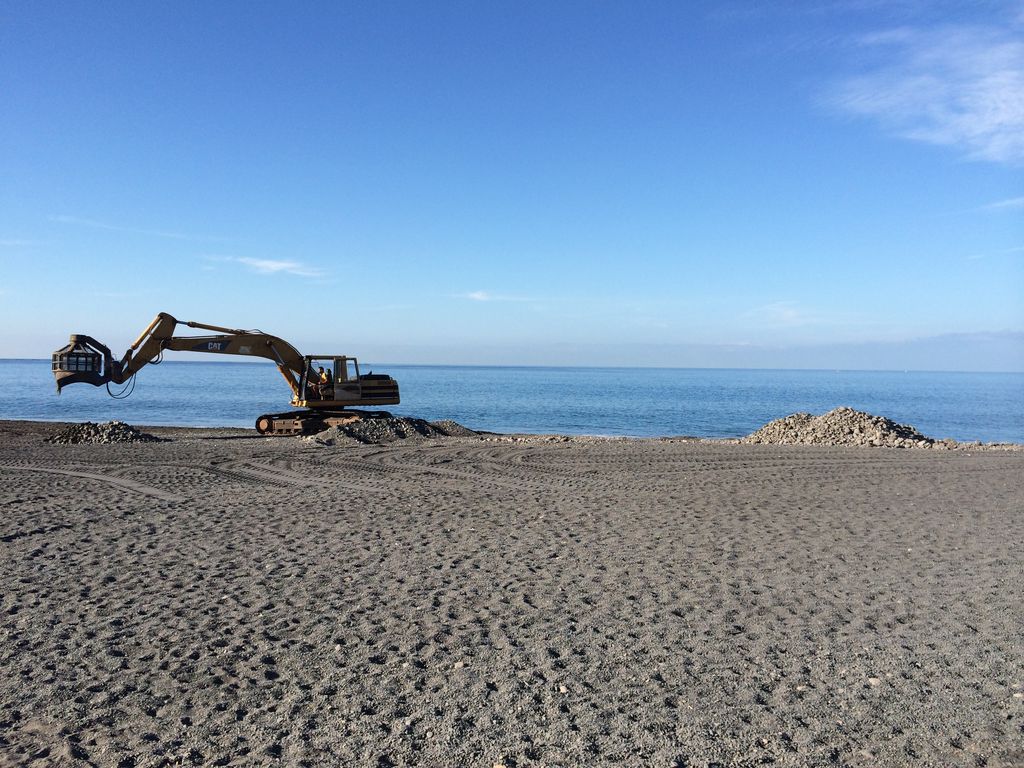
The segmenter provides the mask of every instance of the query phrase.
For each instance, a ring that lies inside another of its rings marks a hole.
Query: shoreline
[[[476,435],[459,437],[450,436],[399,438],[412,441],[427,440],[478,439],[495,442],[580,442],[617,441],[631,442],[700,443],[715,445],[762,445],[770,447],[871,448],[888,448],[896,450],[1006,451],[1013,452],[1024,451],[1024,443],[967,441],[957,441],[949,439],[934,439],[934,443],[926,447],[899,448],[892,446],[852,445],[825,443],[816,444],[789,442],[757,443],[749,442],[742,438],[711,438],[688,435],[658,436],[632,436],[620,435],[495,432],[475,430]],[[222,436],[249,437],[256,439],[278,439],[307,440],[313,435],[285,436],[260,436],[254,428],[236,427],[178,426],[134,424],[133,428],[158,436],[172,436],[197,438]],[[0,431],[9,426],[23,425],[27,429],[50,428],[54,430],[95,422],[18,419],[0,419]]]

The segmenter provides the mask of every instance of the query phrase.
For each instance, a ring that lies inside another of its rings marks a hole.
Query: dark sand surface
[[[324,447],[296,438],[260,438],[241,430],[153,430],[169,443],[55,446],[42,441],[62,425],[3,421],[0,434],[0,763],[13,765],[606,766],[851,765],[1024,766],[1024,453],[729,445],[683,441],[451,439]]]

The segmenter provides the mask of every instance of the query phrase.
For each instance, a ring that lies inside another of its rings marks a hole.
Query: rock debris
[[[808,413],[798,413],[770,422],[740,441],[749,444],[788,444],[854,446],[878,446],[904,448],[929,448],[950,449],[958,446],[955,440],[939,440],[923,435],[913,426],[897,423],[887,418],[870,414],[843,406],[816,417]]]
[[[110,422],[100,423],[86,422],[72,425],[57,434],[46,439],[47,442],[59,444],[101,444],[155,442],[161,442],[160,438],[143,432],[124,422],[115,420]]]
[[[452,420],[429,422],[422,419],[407,417],[389,417],[385,418],[365,418],[346,424],[331,427],[319,433],[304,438],[319,445],[333,445],[354,440],[363,443],[386,443],[401,439],[416,437],[431,438],[451,436],[472,436],[480,434]]]

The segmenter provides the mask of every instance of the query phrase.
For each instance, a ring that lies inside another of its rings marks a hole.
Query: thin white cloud
[[[523,302],[532,301],[529,298],[494,294],[488,291],[480,290],[458,295],[456,297],[479,302]]]
[[[44,244],[41,241],[26,239],[8,238],[10,239],[0,239],[0,247],[30,247]]]
[[[980,210],[991,210],[995,211],[1004,210],[1009,210],[1024,209],[1024,197],[1017,197],[999,201],[982,206]]]
[[[48,218],[54,222],[110,231],[144,235],[169,239],[209,242],[222,241],[223,238],[185,234],[176,232],[157,230],[142,229],[111,224],[77,216],[65,215],[52,215]]]
[[[870,57],[880,56],[879,63],[865,73],[845,79],[829,99],[836,106],[855,115],[876,119],[890,131],[906,138],[959,149],[970,158],[1012,164],[1024,164],[1024,40],[1012,22],[1004,28],[992,26],[950,26],[933,29],[903,28],[881,32],[859,39],[859,50]]]
[[[798,306],[796,301],[777,301],[748,310],[740,315],[740,319],[757,322],[762,325],[773,327],[791,327],[805,324],[813,320],[812,316]]]
[[[872,318],[860,313],[854,313],[830,309],[807,307],[795,300],[779,300],[751,308],[739,314],[738,319],[746,324],[760,328],[783,329],[803,327],[832,328],[853,324],[863,326],[878,322],[878,318]]]
[[[1016,246],[989,253],[977,253],[969,254],[966,258],[973,261],[994,257],[1007,256],[1011,256],[1024,253],[1024,246]]]
[[[319,278],[325,275],[324,270],[291,260],[277,260],[246,257],[221,256],[219,257],[208,257],[217,261],[234,262],[242,265],[254,272],[265,275],[286,274],[309,278]]]

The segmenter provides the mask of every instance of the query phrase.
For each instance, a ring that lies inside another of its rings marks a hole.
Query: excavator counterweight
[[[159,362],[166,350],[263,357],[274,362],[292,392],[291,407],[305,409],[279,414],[265,414],[256,419],[256,429],[262,434],[297,434],[366,417],[378,417],[384,413],[349,410],[349,406],[374,406],[398,404],[400,400],[397,382],[388,375],[360,373],[357,359],[345,356],[303,356],[287,341],[257,330],[233,329],[194,322],[181,323],[167,313],[160,312],[118,361],[107,346],[84,334],[72,334],[69,343],[52,354],[52,368],[58,391],[69,384],[86,383],[96,386],[127,383],[147,364]],[[202,336],[174,336],[174,330],[179,324],[216,333]]]

